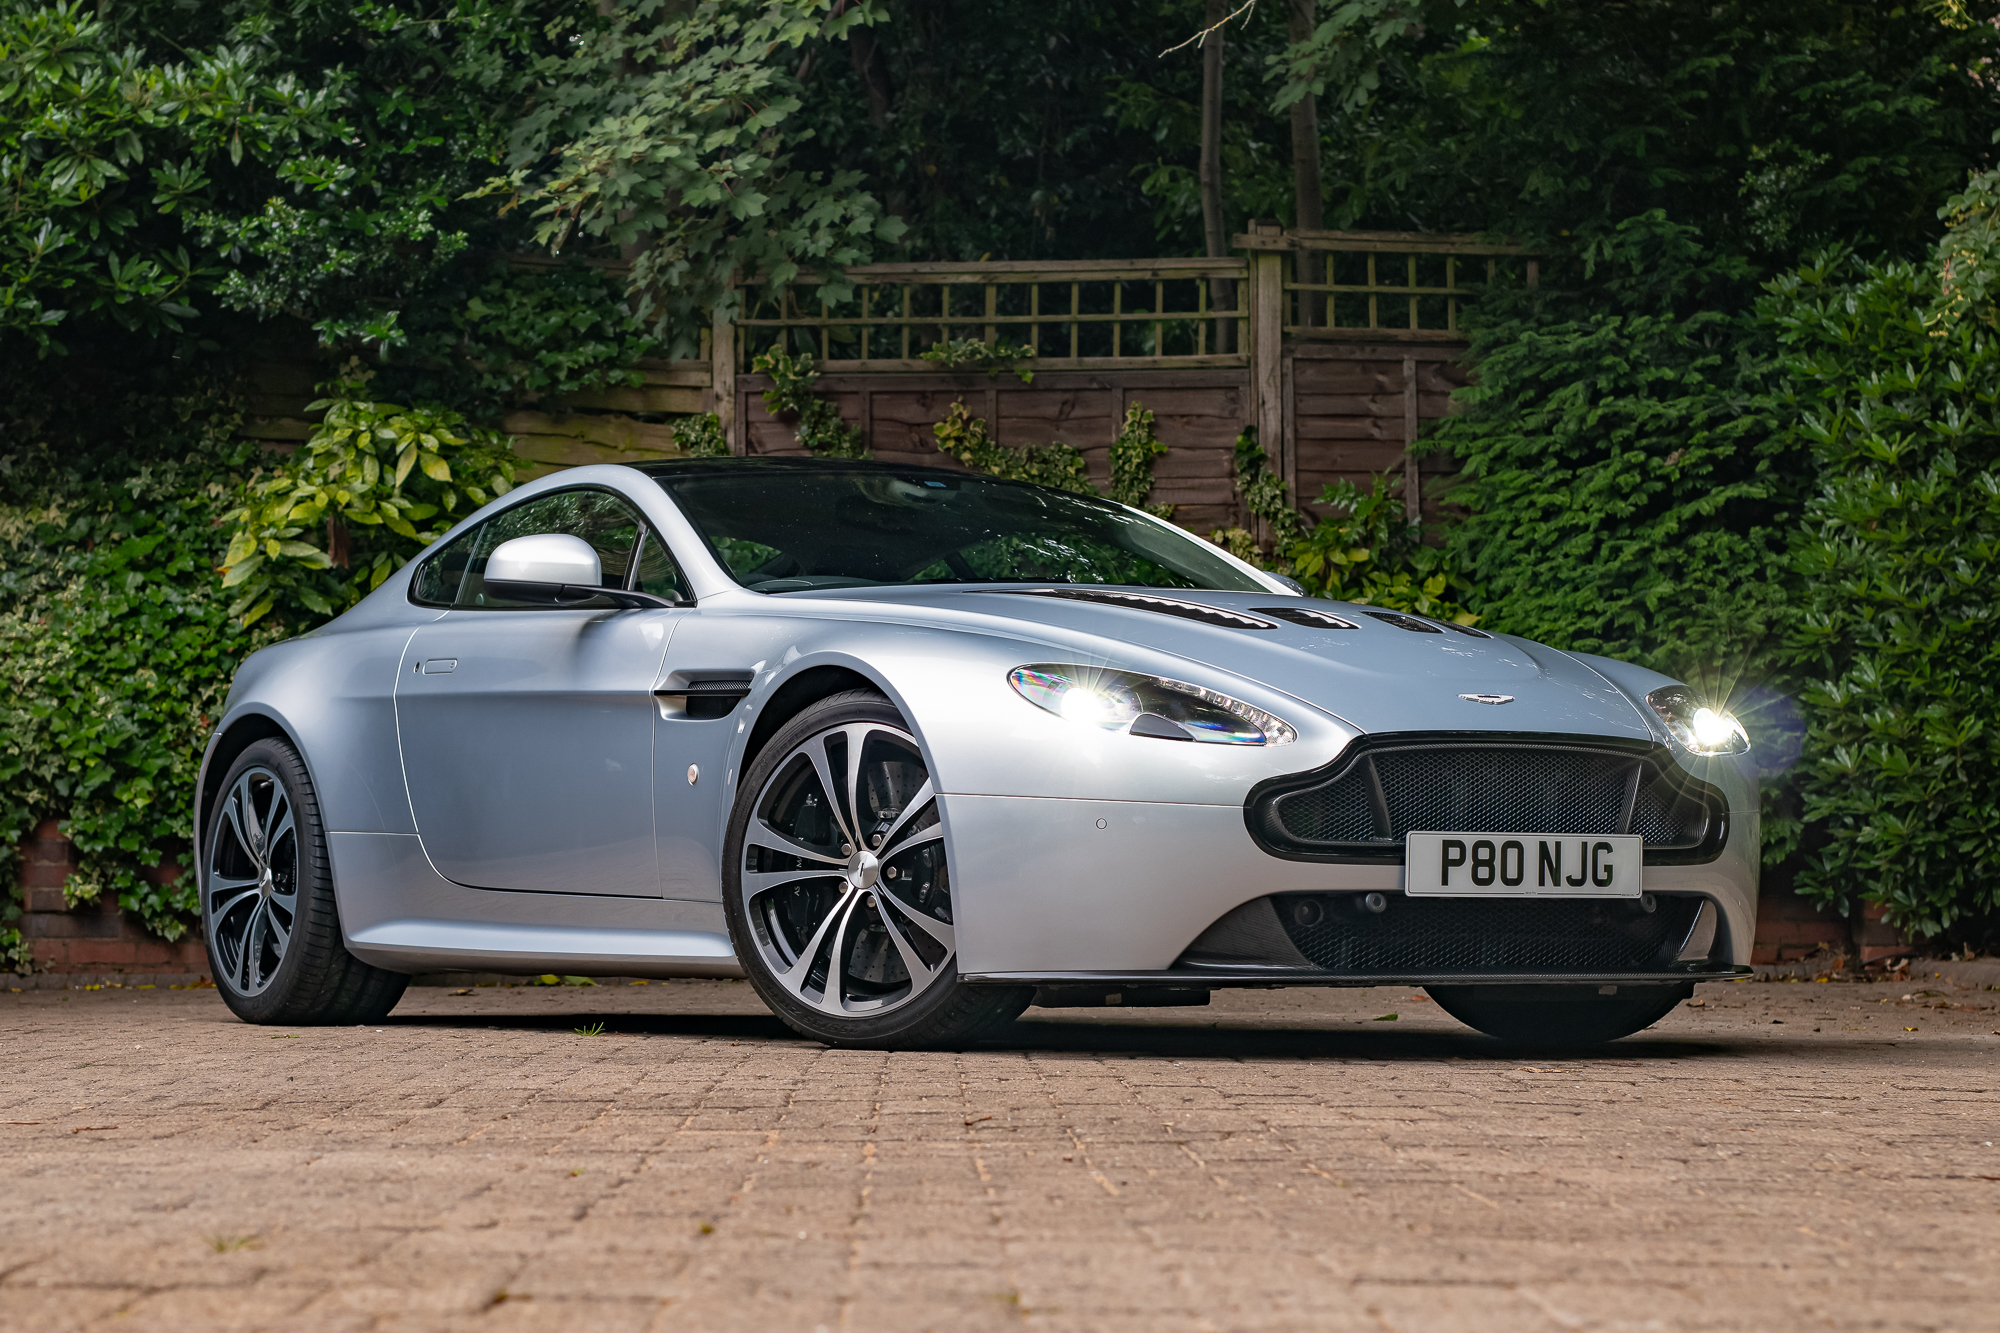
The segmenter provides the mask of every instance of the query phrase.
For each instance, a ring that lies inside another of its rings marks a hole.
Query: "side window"
[[[678,567],[664,541],[649,529],[644,534],[637,564],[637,572],[632,586],[634,590],[678,601],[687,599],[685,584]]]
[[[616,495],[600,490],[576,490],[552,493],[500,513],[458,537],[426,561],[412,584],[412,596],[420,602],[462,609],[513,609],[531,605],[489,595],[484,588],[485,561],[500,544],[521,536],[558,533],[580,537],[594,548],[600,561],[602,587],[626,588],[637,556],[644,578],[646,561],[639,554],[646,526],[636,511]],[[670,581],[679,582],[670,557],[660,549]],[[585,609],[596,607],[597,602],[581,604]],[[643,545],[657,545],[656,538]]]

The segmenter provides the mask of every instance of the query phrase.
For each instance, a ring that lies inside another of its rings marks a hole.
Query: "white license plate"
[[[1579,836],[1526,833],[1448,832],[1412,832],[1406,835],[1405,893],[1415,896],[1470,896],[1638,898],[1642,891],[1643,837],[1636,835]]]

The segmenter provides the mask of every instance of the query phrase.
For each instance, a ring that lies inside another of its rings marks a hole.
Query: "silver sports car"
[[[369,1022],[396,1004],[411,974],[433,970],[747,978],[797,1031],[836,1045],[886,1047],[965,1042],[1030,1005],[1202,1004],[1216,986],[1417,984],[1469,1025],[1506,1038],[1594,1042],[1649,1026],[1703,979],[1746,972],[1758,881],[1758,801],[1743,728],[1685,686],[1637,667],[1421,617],[1315,599],[1155,517],[1107,501],[942,469],[811,460],[725,459],[576,469],[530,483],[475,513],[337,621],[246,660],[204,756],[196,815],[205,932],[216,982],[235,1013],[256,1023]]]

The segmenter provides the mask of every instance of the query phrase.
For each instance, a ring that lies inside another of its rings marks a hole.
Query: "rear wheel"
[[[372,1022],[386,1016],[402,996],[409,977],[366,965],[345,951],[334,898],[331,870],[314,788],[296,749],[281,739],[265,739],[250,745],[227,771],[216,806],[209,814],[202,886],[203,923],[212,974],[226,1004],[247,1023],[292,1025]]]
[[[852,690],[812,705],[778,731],[745,773],[729,828],[724,864],[725,908],[734,947],[753,985],[778,1016],[800,1033],[838,1047],[901,1048],[962,1044],[1021,1013],[1032,996],[1032,989],[972,987],[959,980],[950,872],[936,798],[920,748],[898,712],[877,694]]]
[[[1464,1024],[1502,1040],[1545,1045],[1588,1045],[1612,1041],[1652,1026],[1692,993],[1691,984],[1602,987],[1591,985],[1438,985],[1425,987],[1438,1005]]]

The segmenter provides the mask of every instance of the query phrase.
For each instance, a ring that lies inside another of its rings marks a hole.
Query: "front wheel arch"
[[[885,694],[880,684],[852,668],[822,664],[804,670],[780,684],[760,708],[738,764],[738,772],[747,773],[769,741],[783,726],[807,708],[828,697],[851,691],[865,691],[879,695]]]

